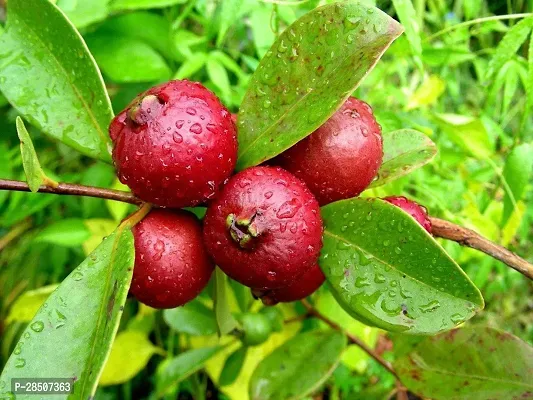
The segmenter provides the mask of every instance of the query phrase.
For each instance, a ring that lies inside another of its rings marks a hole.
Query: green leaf
[[[163,57],[150,46],[144,42],[139,40],[127,37],[117,36],[113,34],[97,33],[86,37],[87,43],[99,65],[105,74],[114,81],[123,83],[128,82],[139,82],[164,80],[170,77],[171,72]]]
[[[383,162],[378,172],[377,179],[371,183],[370,187],[377,187],[407,174],[431,161],[437,153],[436,145],[424,134],[418,131],[410,129],[402,129],[395,131],[383,134]]]
[[[22,119],[17,116],[16,121],[16,126],[19,139],[23,166],[25,172],[28,185],[32,192],[37,192],[44,181],[46,177],[41,167],[31,139]]]
[[[226,275],[217,267],[215,271],[215,286],[214,303],[216,320],[218,328],[219,335],[224,335],[234,330],[238,325],[230,310],[227,297],[227,282]]]
[[[79,34],[58,8],[48,1],[38,0],[10,0],[8,7],[8,19],[5,33],[0,36],[0,89],[12,105],[22,114],[25,119],[45,133],[88,156],[109,162],[111,158],[109,152],[110,139],[107,133],[107,128],[113,116],[110,101],[105,89],[103,81],[95,62]]]
[[[218,383],[221,386],[225,386],[230,385],[235,382],[239,375],[245,361],[248,347],[246,346],[241,346],[231,354],[227,358],[221,371]]]
[[[96,22],[103,21],[107,16],[109,11],[108,8],[108,4],[110,0],[92,0],[88,1],[80,0],[75,1],[69,0],[57,0],[57,6],[62,9],[71,22],[78,28],[83,28]]]
[[[90,238],[91,234],[89,230],[82,219],[63,219],[65,220],[60,220],[47,226],[37,234],[34,240],[38,242],[43,242],[69,247],[74,247],[82,245],[86,240]]]
[[[531,111],[533,108],[533,29],[529,38],[529,45],[527,58],[528,70],[528,76],[526,88],[527,98],[527,102],[526,109]]]
[[[225,38],[230,27],[235,24],[235,18],[238,14],[243,4],[243,0],[225,0],[218,3],[218,5],[215,16],[218,27],[216,42],[216,46],[220,48],[223,43]]]
[[[493,75],[501,69],[506,62],[513,58],[520,47],[523,44],[531,30],[533,25],[533,18],[530,17],[522,20],[515,24],[505,35],[499,43],[495,53],[490,62],[485,78],[486,80],[490,79]]]
[[[265,5],[257,6],[250,15],[250,22],[249,24],[252,31],[254,44],[257,52],[257,55],[262,58],[267,52],[276,38],[276,37],[271,27],[272,10]]]
[[[392,2],[401,23],[405,29],[405,33],[410,46],[411,51],[413,55],[416,66],[423,72],[422,57],[422,47],[420,35],[420,28],[415,10],[411,1],[412,0],[393,0]]]
[[[436,114],[436,121],[441,128],[451,140],[467,152],[476,157],[481,158],[486,158],[491,157],[494,150],[494,144],[490,137],[484,124],[480,119],[454,114]]]
[[[170,359],[166,359],[158,368],[156,373],[157,377],[156,382],[156,397],[159,398],[163,395],[174,385],[185,379],[203,367],[204,363],[217,354],[225,346],[214,346],[212,347],[205,347],[198,349],[190,350],[180,354],[176,357]]]
[[[320,264],[327,278],[332,292],[339,303],[349,314],[367,324],[391,331],[399,331],[412,334],[431,334],[450,329],[472,317],[475,312],[483,308],[484,303],[480,293],[466,275],[426,230],[421,227],[412,217],[399,208],[379,199],[365,199],[355,198],[330,204],[321,209],[325,227],[323,248],[321,253]]]
[[[122,384],[130,380],[141,371],[145,368],[152,356],[157,353],[161,354],[163,351],[152,344],[144,333],[133,330],[129,331],[127,330],[118,334],[112,346],[109,358],[106,363],[99,382],[101,386]]]
[[[12,378],[35,377],[55,377],[76,378],[73,394],[57,396],[56,399],[78,398],[88,398],[93,395],[116,333],[131,280],[134,260],[133,236],[130,229],[120,228],[111,235],[61,283],[44,304],[23,333],[0,377],[0,387],[6,388],[6,382],[10,382]],[[17,400],[31,399],[35,396],[17,394]],[[7,394],[4,389],[0,393],[0,397]]]
[[[290,147],[322,125],[342,104],[372,68],[389,45],[402,31],[401,26],[382,11],[351,2],[343,2],[320,7],[306,14],[283,32],[260,63],[253,75],[239,112],[239,149],[238,170],[258,164],[275,156]]]
[[[249,392],[251,400],[290,399],[294,400],[303,398],[318,389],[333,372],[339,361],[346,344],[346,338],[343,333],[332,330],[316,330],[297,335],[279,347],[259,363],[250,380]]]
[[[229,95],[231,91],[230,83],[227,71],[221,62],[217,58],[210,55],[207,60],[206,67],[207,73],[209,78],[221,92],[225,95]]]
[[[108,20],[98,28],[98,32],[104,32],[109,34],[141,40],[153,48],[156,49],[168,58],[174,58],[173,46],[170,37],[170,24],[167,18],[152,12],[141,11],[122,14]]]
[[[418,108],[422,106],[427,106],[435,103],[444,92],[446,87],[446,83],[439,77],[435,75],[431,75],[421,84],[409,99],[406,108],[408,110],[414,109]]]
[[[180,67],[176,73],[173,79],[180,79],[189,78],[201,69],[205,64],[207,60],[207,54],[201,52],[197,52],[199,53],[194,53],[186,59],[184,63]]]
[[[110,213],[116,221],[121,221],[128,213],[132,209],[132,205],[123,202],[111,200],[105,200],[106,206]],[[123,184],[116,178],[111,187],[111,189],[126,191],[130,191],[129,187]]]
[[[533,383],[531,379],[533,368],[533,348],[518,338],[508,333],[487,327],[457,329],[434,337],[426,338],[414,348],[412,352],[395,361],[394,366],[403,384],[412,391],[426,398],[453,400],[517,399],[522,398],[530,398],[533,391]]]
[[[215,318],[214,311],[206,306],[198,300],[194,300],[181,307],[167,310],[164,310],[163,315],[165,322],[173,329],[178,332],[201,336],[202,335],[209,335],[217,333],[217,323]]]
[[[111,8],[116,11],[140,9],[161,8],[167,7],[178,4],[183,4],[187,2],[187,0],[114,0],[111,4]]]
[[[9,324],[12,322],[30,322],[50,294],[59,286],[54,284],[46,286],[36,289],[24,292],[21,296],[18,297],[11,307],[5,322]]]
[[[533,171],[533,144],[524,143],[514,148],[510,153],[505,163],[503,171],[503,177],[507,183],[513,197],[513,200],[506,189],[504,199],[504,209],[502,217],[502,224],[505,224],[513,212],[515,203],[522,199]]]

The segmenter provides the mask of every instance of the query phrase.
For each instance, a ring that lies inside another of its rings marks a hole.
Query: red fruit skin
[[[177,208],[197,205],[213,197],[219,187],[231,174],[235,166],[237,155],[237,145],[236,130],[230,114],[215,95],[200,84],[187,81],[174,80],[151,88],[113,119],[109,128],[110,136],[114,144],[113,159],[121,182],[129,186],[133,193],[143,200],[160,206]],[[141,105],[136,122],[129,117],[130,110],[136,106],[143,97],[154,95],[160,100],[151,104]]]
[[[357,196],[372,182],[382,162],[383,152],[381,129],[374,117],[370,106],[363,101],[350,97],[336,113],[314,132],[281,154],[274,160],[274,164],[281,166],[304,181],[322,206],[338,200],[345,199]]]
[[[204,223],[204,239],[208,250],[217,265],[230,277],[249,287],[260,289],[272,289],[285,286],[310,269],[317,261],[322,244],[322,233],[323,229],[318,202],[304,184],[290,173],[278,167],[259,166],[247,169],[232,177],[208,208]],[[228,227],[228,217],[232,213],[235,221],[251,220],[250,225],[258,235],[250,241],[250,248],[242,248],[231,235],[232,229]]]
[[[326,278],[318,264],[315,264],[314,266],[288,286],[277,289],[271,290],[261,297],[262,302],[266,305],[274,305],[280,302],[291,302],[303,299],[309,296],[317,290],[324,282]]]
[[[197,296],[207,284],[213,271],[214,266],[203,245],[201,225],[197,218],[192,213],[181,210],[170,210],[154,209],[143,220],[134,226],[133,231],[135,247],[135,263],[130,291],[141,302],[151,307],[158,308],[173,308],[183,305]]]
[[[411,200],[410,200],[403,196],[391,196],[382,199],[400,208],[409,214],[427,231],[431,234],[431,222],[428,216],[428,213],[426,208]]]

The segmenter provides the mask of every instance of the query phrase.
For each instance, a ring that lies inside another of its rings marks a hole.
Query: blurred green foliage
[[[384,132],[407,128],[421,130],[437,144],[439,152],[430,164],[405,177],[366,192],[364,196],[406,195],[425,205],[432,214],[474,229],[533,262],[533,194],[530,175],[533,168],[533,1],[451,0],[364,0],[400,20],[406,30],[353,94],[371,104]],[[248,80],[273,41],[284,28],[306,12],[330,1],[180,0],[59,0],[55,1],[82,33],[102,72],[116,113],[122,109],[140,92],[158,82],[173,78],[198,80],[214,91],[233,112],[237,111],[246,90]],[[4,364],[25,324],[49,291],[42,287],[59,283],[130,212],[132,207],[98,199],[0,191],[0,365]],[[214,336],[195,336],[214,333],[213,323],[204,310],[212,305],[207,294],[178,312],[155,312],[128,300],[117,341],[102,382],[111,386],[99,389],[97,399],[147,399],[151,388],[164,383],[164,371],[181,350],[204,347]],[[487,306],[472,322],[503,328],[533,344],[533,287],[522,276],[493,259],[448,241],[442,244],[483,292]],[[304,321],[274,334],[265,344],[233,357],[243,364],[231,367],[242,373],[218,393],[211,380],[218,377],[227,357],[238,349],[232,342],[207,363],[207,373],[194,373],[170,391],[185,398],[242,398],[247,388],[241,388],[260,359],[300,329],[307,329],[317,321]],[[105,187],[118,187],[112,166],[86,157],[28,126],[45,175],[53,179]],[[386,398],[395,385],[391,377],[360,353],[354,353],[350,360],[345,357],[331,378],[323,386],[331,399]],[[0,178],[25,180],[15,121],[17,113],[0,94]],[[345,318],[324,287],[315,297],[323,311],[374,345],[379,332]],[[260,305],[245,300],[249,293],[234,283],[228,300],[238,311],[257,310]],[[300,305],[283,307],[286,319],[304,312]],[[129,363],[128,346],[139,350],[126,370],[119,365]],[[198,325],[179,330],[186,320],[194,320]]]

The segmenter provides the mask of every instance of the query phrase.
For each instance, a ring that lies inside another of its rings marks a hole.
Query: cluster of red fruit
[[[139,198],[160,207],[152,210],[133,230],[136,254],[131,291],[139,301],[156,308],[172,308],[182,305],[196,297],[207,284],[216,263],[229,277],[247,286],[268,305],[300,299],[312,294],[326,279],[317,263],[322,244],[323,229],[319,206],[359,195],[373,180],[381,164],[383,155],[381,132],[369,105],[351,97],[323,126],[264,166],[251,167],[232,176],[237,156],[237,132],[232,116],[215,95],[198,83],[176,80],[156,86],[141,95],[112,121],[109,130],[114,145],[113,158],[120,179]],[[413,215],[426,229],[430,229],[427,212],[415,203],[400,197],[386,199]],[[208,205],[203,227],[194,214],[179,208]]]

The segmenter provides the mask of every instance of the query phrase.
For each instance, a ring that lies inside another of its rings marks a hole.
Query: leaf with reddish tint
[[[394,39],[404,31],[400,24],[379,9],[354,2],[339,2],[314,9],[296,21],[282,33],[264,57],[253,75],[239,112],[239,155],[237,168],[242,169],[258,164],[275,156],[293,145],[311,133],[326,121],[344,102],[375,64]]]
[[[533,399],[533,348],[520,339],[508,333],[487,327],[457,329],[432,337],[428,337],[414,347],[412,351],[395,361],[394,366],[403,384],[411,391],[421,396],[439,400],[529,399]]]

